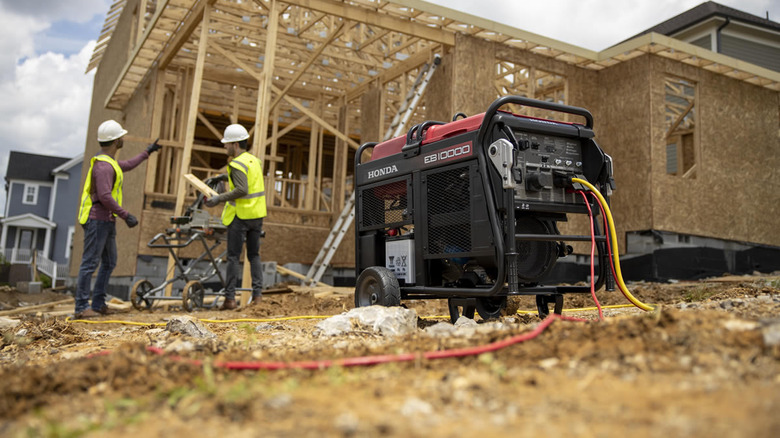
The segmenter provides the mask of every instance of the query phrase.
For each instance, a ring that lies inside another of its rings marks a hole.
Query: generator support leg
[[[517,241],[515,236],[516,232],[516,221],[514,205],[514,190],[506,190],[506,203],[507,207],[506,230],[506,241],[505,246],[507,249],[506,255],[507,271],[507,276],[508,290],[509,294],[514,294],[519,291],[518,278],[519,280],[518,265]]]
[[[549,314],[549,304],[554,302],[554,313],[559,315],[562,313],[563,303],[563,294],[553,294],[549,295],[537,295],[536,298],[537,308],[540,318],[545,319]]]
[[[459,308],[462,307],[462,315],[473,320],[476,307],[476,298],[448,298],[448,304],[451,322],[454,324],[458,320],[461,315]]]

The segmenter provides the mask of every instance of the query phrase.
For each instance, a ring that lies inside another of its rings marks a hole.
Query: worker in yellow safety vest
[[[226,149],[229,161],[226,174],[211,178],[211,181],[228,180],[230,191],[205,199],[206,206],[213,207],[222,202],[226,202],[222,214],[222,223],[227,226],[227,262],[225,300],[220,309],[227,310],[236,308],[235,292],[240,270],[239,260],[244,241],[246,241],[246,257],[249,262],[252,282],[252,303],[257,303],[261,299],[263,283],[261,261],[259,252],[262,233],[263,219],[267,214],[262,165],[261,161],[247,151],[249,134],[241,124],[232,124],[226,127],[222,141]]]
[[[130,229],[138,224],[138,219],[122,207],[124,172],[132,170],[161,147],[156,141],[136,156],[127,161],[116,161],[116,157],[124,144],[123,136],[128,132],[115,120],[108,120],[99,125],[97,137],[101,151],[91,159],[81,197],[78,219],[84,230],[83,254],[78,276],[75,300],[75,319],[87,318],[109,313],[105,299],[107,285],[117,261],[116,232],[115,217],[122,218]],[[100,267],[92,293],[90,289],[92,276],[99,263]],[[88,302],[92,294],[91,308]]]

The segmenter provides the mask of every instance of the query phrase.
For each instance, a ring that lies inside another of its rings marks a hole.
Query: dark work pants
[[[261,260],[259,253],[260,245],[260,238],[263,222],[263,218],[244,220],[235,217],[227,229],[227,264],[225,300],[234,300],[239,276],[241,272],[240,256],[244,242],[246,242],[247,252],[247,260],[250,264],[250,268],[252,283],[252,296],[254,301],[261,298],[263,283]]]
[[[116,231],[116,222],[88,219],[84,226],[84,244],[82,260],[79,271],[75,299],[75,313],[80,313],[89,307],[91,278],[99,263],[100,267],[95,283],[92,298],[92,310],[101,311],[106,305],[105,299],[108,282],[117,262]]]

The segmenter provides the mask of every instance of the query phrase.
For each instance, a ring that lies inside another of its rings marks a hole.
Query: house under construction
[[[172,268],[167,251],[146,245],[194,200],[197,192],[181,176],[190,173],[202,179],[224,171],[227,157],[220,141],[226,125],[239,122],[250,130],[252,153],[263,159],[269,212],[264,225],[267,234],[261,252],[263,260],[308,267],[318,254],[353,190],[354,153],[361,143],[385,139],[423,72],[441,59],[406,127],[428,120],[450,121],[455,113],[479,114],[500,95],[516,95],[586,108],[593,114],[597,142],[614,159],[617,188],[611,200],[625,265],[625,278],[685,278],[714,273],[780,269],[780,174],[780,24],[708,2],[648,31],[599,53],[419,0],[118,0],[112,5],[88,69],[96,70],[85,157],[93,156],[99,149],[94,134],[102,120],[117,119],[129,132],[120,160],[132,157],[157,137],[164,148],[145,165],[125,175],[124,207],[140,218],[141,226],[118,232],[119,261],[114,273],[114,294],[121,296],[139,277],[164,277]],[[354,276],[354,234],[348,233],[330,263],[343,277]],[[79,229],[74,239],[71,276],[77,276],[83,237]],[[517,113],[547,118],[543,111],[512,108]],[[587,224],[575,220],[565,225],[575,230]],[[587,254],[589,250],[575,246],[576,253]]]

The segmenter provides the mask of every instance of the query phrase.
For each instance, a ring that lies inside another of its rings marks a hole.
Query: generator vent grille
[[[470,175],[469,166],[427,174],[428,221],[427,219],[428,237],[427,254],[436,255],[466,252],[471,250],[471,213],[470,208],[471,192]]]
[[[377,227],[375,228],[397,225],[408,221],[404,216],[407,209],[407,180],[402,180],[370,188],[362,189],[361,194],[362,209],[361,226],[362,229]]]

